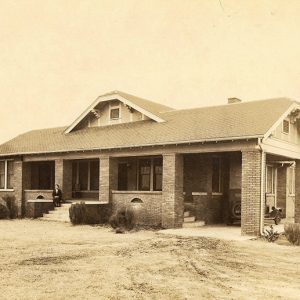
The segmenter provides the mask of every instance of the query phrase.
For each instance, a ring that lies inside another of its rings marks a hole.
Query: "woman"
[[[56,183],[55,188],[52,193],[54,206],[56,207],[60,207],[61,206],[62,194],[61,188],[60,190],[58,183],[57,185]]]

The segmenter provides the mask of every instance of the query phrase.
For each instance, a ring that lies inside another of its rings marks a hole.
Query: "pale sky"
[[[120,90],[177,108],[183,108],[225,104],[228,97],[238,97],[246,101],[284,96],[300,100],[300,0],[146,0],[8,0],[0,0],[0,135],[0,144],[21,133],[34,129],[69,125],[97,96],[112,90]]]

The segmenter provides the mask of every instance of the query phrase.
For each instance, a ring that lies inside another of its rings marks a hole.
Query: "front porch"
[[[244,151],[231,151],[199,153],[195,152],[167,153],[162,154],[118,157],[106,156],[83,158],[69,158],[40,161],[27,161],[23,163],[24,193],[25,202],[39,198],[52,199],[52,190],[55,183],[59,184],[63,189],[64,200],[83,200],[87,202],[92,201],[103,204],[109,204],[113,212],[123,206],[130,206],[138,212],[138,223],[166,228],[179,228],[183,226],[185,215],[189,212],[198,221],[208,225],[241,223],[241,234],[258,235],[262,232],[264,224],[264,213],[274,205],[284,207],[283,212],[284,216],[293,216],[291,212],[295,213],[296,209],[290,207],[291,201],[284,197],[284,189],[287,185],[287,177],[281,176],[282,170],[286,173],[293,161],[285,158],[266,155],[258,150],[248,149]],[[296,187],[294,187],[294,196],[290,192],[289,197],[295,199]],[[269,169],[269,165],[276,166],[276,172]],[[273,183],[278,180],[277,188]],[[284,160],[284,168],[280,167]],[[290,178],[296,178],[289,174]]]

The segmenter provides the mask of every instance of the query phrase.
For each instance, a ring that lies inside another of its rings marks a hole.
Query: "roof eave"
[[[97,151],[102,151],[118,149],[138,148],[143,147],[163,146],[168,145],[182,145],[187,144],[185,145],[200,143],[222,142],[229,141],[251,140],[256,139],[262,138],[265,136],[262,134],[258,135],[250,136],[232,137],[228,137],[208,139],[193,140],[179,141],[174,141],[159,143],[144,144],[127,146],[104,147],[100,148],[97,147],[93,148],[89,148],[67,149],[48,151],[24,152],[0,154],[0,157],[9,156],[31,155],[44,154],[65,153],[74,152]]]

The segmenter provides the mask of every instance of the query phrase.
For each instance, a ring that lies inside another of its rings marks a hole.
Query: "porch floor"
[[[192,228],[185,228],[171,229],[167,229],[158,231],[163,234],[167,234],[179,236],[198,237],[207,237],[235,241],[243,241],[247,240],[256,239],[256,237],[250,236],[241,236],[241,228],[238,226],[215,225],[214,225],[208,225]]]

